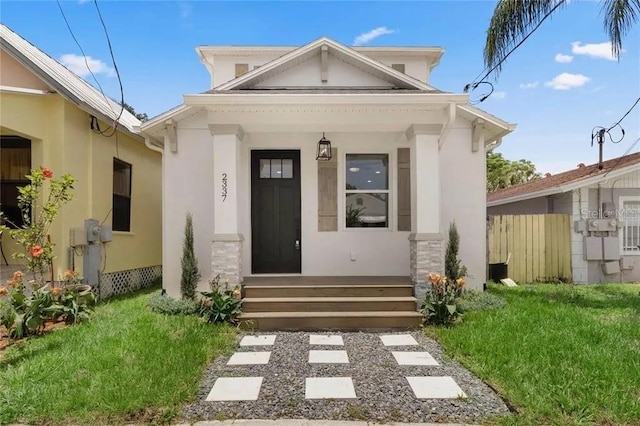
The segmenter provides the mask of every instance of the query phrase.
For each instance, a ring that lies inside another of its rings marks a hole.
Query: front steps
[[[354,285],[344,284],[340,285],[243,285],[243,312],[239,318],[244,328],[262,330],[319,330],[338,329],[342,330],[377,329],[405,329],[421,325],[422,316],[416,310],[417,302],[411,285],[398,284]]]

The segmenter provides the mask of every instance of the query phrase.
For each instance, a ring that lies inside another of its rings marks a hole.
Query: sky
[[[121,1],[97,0],[110,36],[116,64],[123,83],[125,102],[152,117],[182,103],[182,95],[209,90],[210,76],[198,59],[195,48],[201,45],[283,45],[300,46],[325,35],[347,45],[392,46],[442,46],[446,51],[439,65],[432,72],[429,83],[440,90],[459,93],[483,71],[483,50],[487,27],[495,5],[493,0],[457,1],[274,1]],[[519,48],[506,61],[501,72],[488,78],[495,88],[493,95],[476,106],[518,126],[497,151],[510,160],[526,159],[533,162],[541,173],[556,173],[574,168],[580,163],[590,164],[598,161],[597,144],[591,148],[591,131],[596,126],[610,127],[626,112],[640,95],[640,21],[624,39],[623,51],[618,60],[611,57],[607,36],[603,29],[601,2],[573,0],[550,18]],[[1,0],[0,21],[45,52],[91,82],[80,50],[72,38],[55,1]],[[107,95],[120,99],[118,80],[93,0],[60,0],[61,5],[96,77]],[[604,148],[604,159],[622,156],[640,136],[640,109],[639,105],[622,123],[626,136],[616,145],[608,138]],[[470,94],[477,101],[483,94],[483,85]],[[622,136],[618,127],[611,133],[615,141]],[[640,142],[630,151],[640,152]]]

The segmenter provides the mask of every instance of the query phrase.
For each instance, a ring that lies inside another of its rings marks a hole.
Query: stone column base
[[[242,268],[243,236],[240,234],[217,234],[213,236],[212,249],[212,279],[220,273],[220,282],[221,284],[228,280],[229,285],[233,286],[241,284],[243,280]]]
[[[409,237],[410,251],[410,276],[411,280],[414,285],[414,292],[415,296],[418,300],[418,305],[420,306],[426,294],[429,285],[426,275],[430,273],[444,274],[444,257],[445,243],[441,234],[421,234],[411,233]]]

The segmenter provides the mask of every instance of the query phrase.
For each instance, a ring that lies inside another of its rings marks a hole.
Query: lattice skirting
[[[162,276],[162,265],[153,266],[102,274],[100,276],[100,282],[96,292],[99,299],[105,299],[117,295],[131,292],[151,286],[156,279]]]

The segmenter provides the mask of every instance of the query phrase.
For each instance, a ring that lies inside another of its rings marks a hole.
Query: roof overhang
[[[561,185],[556,186],[542,190],[518,195],[497,200],[487,201],[487,207],[498,206],[543,197],[570,192],[582,188],[603,183],[628,173],[640,170],[640,163],[603,174],[594,176],[589,178],[581,179]]]

